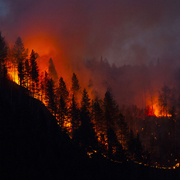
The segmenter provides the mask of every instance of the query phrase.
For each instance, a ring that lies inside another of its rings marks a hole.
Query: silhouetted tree
[[[53,61],[50,57],[49,64],[48,71],[50,78],[52,78],[55,84],[55,86],[58,85],[58,77],[57,72],[54,65]]]
[[[25,61],[25,85],[27,89],[29,89],[29,85],[30,71],[30,66],[29,61],[27,58]]]
[[[68,118],[68,105],[69,97],[69,93],[67,89],[66,85],[62,77],[59,80],[59,87],[57,89],[57,93],[56,91],[57,96],[58,114],[58,120],[61,127],[63,127],[64,121],[66,118],[67,116]]]
[[[47,106],[51,113],[55,116],[56,116],[57,110],[56,98],[55,93],[55,88],[54,83],[52,79],[48,79],[47,81],[46,88],[46,100]]]
[[[4,36],[3,38],[0,31],[0,77],[6,78],[7,76],[7,69],[5,61],[6,61],[7,55],[7,48],[8,50],[5,40]]]
[[[104,101],[103,100],[104,105],[103,103],[104,109],[104,115],[107,126],[113,126],[115,122],[118,118],[119,112],[118,106],[116,102],[113,98],[112,93],[111,95],[110,89],[108,89],[105,94]]]
[[[123,146],[127,146],[127,142],[129,138],[129,134],[128,129],[129,129],[126,122],[125,121],[125,117],[120,113],[119,113],[117,121],[118,132],[118,136],[120,141]]]
[[[64,123],[65,119],[67,116],[67,109],[65,101],[63,97],[62,96],[61,94],[60,99],[58,105],[58,117],[59,125],[63,128]]]
[[[24,43],[23,45],[22,41],[20,37],[18,37],[13,48],[13,55],[15,59],[15,63],[17,64],[18,74],[20,85],[21,86],[23,85],[24,81],[24,63],[26,62],[24,62],[27,56],[27,51],[24,47]]]
[[[33,49],[30,55],[30,69],[31,83],[31,87],[33,95],[34,96],[35,91],[38,86],[39,80],[39,69],[37,63],[38,54],[36,53],[35,52]]]
[[[112,145],[108,143],[111,143],[111,140],[108,138],[112,138],[108,135],[112,135],[111,133],[116,121],[117,121],[118,117],[119,109],[118,111],[118,106],[114,99],[113,98],[112,94],[111,93],[109,87],[107,91],[106,91],[103,103],[104,116],[105,124],[105,129],[107,136],[108,147],[108,151],[109,157],[112,155],[112,151],[111,147]]]
[[[170,88],[164,85],[161,89],[161,92],[159,92],[159,105],[161,106],[162,110],[163,113],[164,111],[166,115],[166,117],[169,109],[169,100],[171,92]]]
[[[103,111],[100,105],[98,98],[97,98],[93,101],[92,102],[92,106],[91,115],[92,121],[95,127],[95,131],[98,137],[99,141],[100,144],[98,145],[102,148],[101,149],[105,148],[104,143],[105,145],[105,138],[104,136],[106,127],[105,129],[105,127],[104,120]]]
[[[80,88],[79,81],[75,73],[73,73],[72,80],[72,86],[71,91],[72,89],[74,96],[78,91],[79,93]]]
[[[66,85],[62,77],[60,77],[59,81],[59,85],[57,90],[57,94],[59,97],[62,96],[65,102],[68,103],[69,97],[69,93],[67,89]]]
[[[45,85],[43,72],[42,72],[39,78],[40,90],[40,99],[43,103],[45,92]]]
[[[120,161],[124,161],[125,159],[125,154],[122,146],[120,142],[118,141],[117,136],[113,129],[110,127],[109,126],[107,131],[108,147],[108,157],[112,159],[115,159]]]
[[[129,135],[129,139],[127,143],[128,145],[128,150],[130,154],[130,155],[134,160],[135,154],[135,141],[134,134],[132,130],[132,128]]]
[[[91,151],[92,149],[96,149],[98,144],[96,134],[94,130],[93,124],[91,122],[89,109],[90,101],[89,97],[85,89],[84,88],[83,93],[81,104],[80,117],[81,123],[80,127],[76,130],[74,134],[74,138],[82,147],[88,151]]]
[[[69,109],[69,118],[71,119],[72,129],[72,138],[74,135],[75,130],[79,127],[80,119],[80,112],[77,106],[77,104],[74,97],[74,94],[73,94]]]
[[[128,150],[130,154],[130,155],[133,159],[138,161],[141,162],[143,161],[143,156],[142,158],[143,154],[143,150],[142,143],[139,137],[139,136],[138,132],[136,137],[135,138],[132,130],[131,130],[129,137],[128,146]]]
[[[90,102],[89,96],[86,90],[85,88],[83,91],[83,92],[81,104],[81,109],[86,109],[84,110],[88,111],[89,114]]]

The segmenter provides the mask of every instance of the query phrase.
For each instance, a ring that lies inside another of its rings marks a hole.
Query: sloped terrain
[[[90,160],[87,156],[86,153],[73,143],[65,132],[62,132],[60,128],[56,123],[56,119],[52,116],[45,106],[39,101],[27,95],[24,90],[14,83],[10,81],[6,82],[1,81],[0,84],[0,179],[44,179],[42,180],[51,179],[137,179],[178,179],[179,175],[179,169],[175,170],[160,170],[142,166],[129,162],[122,164],[115,163],[108,160],[99,154],[94,154]]]

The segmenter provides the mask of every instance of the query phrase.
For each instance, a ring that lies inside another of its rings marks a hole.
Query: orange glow
[[[25,48],[26,46],[29,50],[29,53],[30,55],[32,48],[36,53],[37,51],[40,56],[46,55],[50,55],[57,54],[57,46],[58,46],[53,38],[47,35],[41,33],[39,34],[27,37],[24,42]],[[59,51],[58,53],[60,53]]]
[[[149,116],[164,117],[171,117],[172,115],[167,112],[167,113],[161,110],[161,107],[159,106],[158,97],[158,92],[156,95],[155,93],[152,99],[152,97],[150,98],[147,97],[146,101],[147,107],[146,105],[146,110],[145,115]]]
[[[16,67],[10,62],[9,61],[7,65],[8,69],[8,72],[10,79],[16,83],[17,84],[19,84],[18,72]]]
[[[61,41],[57,41],[57,37],[56,37],[51,34],[43,33],[38,31],[37,33],[36,33],[31,34],[30,32],[28,36],[27,34],[23,40],[25,48],[29,48],[28,49],[29,56],[32,50],[32,49],[39,54],[39,58],[37,60],[40,71],[43,72],[48,70],[49,63],[49,59],[52,58],[54,64],[59,77],[64,77],[62,78],[66,81],[64,82],[71,82],[70,78],[72,77],[73,72],[69,63],[70,63],[70,61],[68,57],[68,55],[65,55],[64,48],[61,44]]]

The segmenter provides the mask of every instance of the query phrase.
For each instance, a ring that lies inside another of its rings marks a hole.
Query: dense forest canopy
[[[76,143],[81,147],[86,150],[89,155],[95,152],[99,152],[108,158],[116,161],[123,162],[131,160],[148,165],[160,167],[174,167],[178,166],[180,156],[179,152],[180,148],[178,141],[180,134],[178,130],[180,126],[180,98],[178,81],[179,73],[179,68],[157,60],[156,64],[136,66],[125,66],[118,67],[109,65],[108,61],[102,58],[99,60],[93,59],[84,61],[81,65],[82,70],[73,73],[67,82],[62,76],[58,77],[58,73],[52,59],[50,58],[46,68],[42,70],[39,66],[41,56],[32,49],[29,53],[22,40],[19,36],[12,48],[8,47],[4,37],[0,33],[0,72],[1,80],[5,81],[9,79],[14,81],[22,87],[27,94],[41,101],[45,104],[51,113],[55,116],[57,123],[71,138]],[[84,76],[84,71],[89,76]]]

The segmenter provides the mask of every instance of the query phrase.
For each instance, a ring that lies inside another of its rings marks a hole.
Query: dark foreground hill
[[[84,151],[83,151],[72,142],[65,132],[62,132],[60,128],[56,123],[56,119],[52,116],[45,106],[39,101],[29,96],[17,85],[12,82],[7,82],[5,83],[1,81],[0,84],[0,180],[7,179],[41,179],[45,180],[62,179],[99,179],[107,179],[111,180],[116,179],[179,179],[179,170],[159,170],[147,167],[140,166],[130,162],[121,164],[115,163],[108,160],[96,153],[90,160]]]

